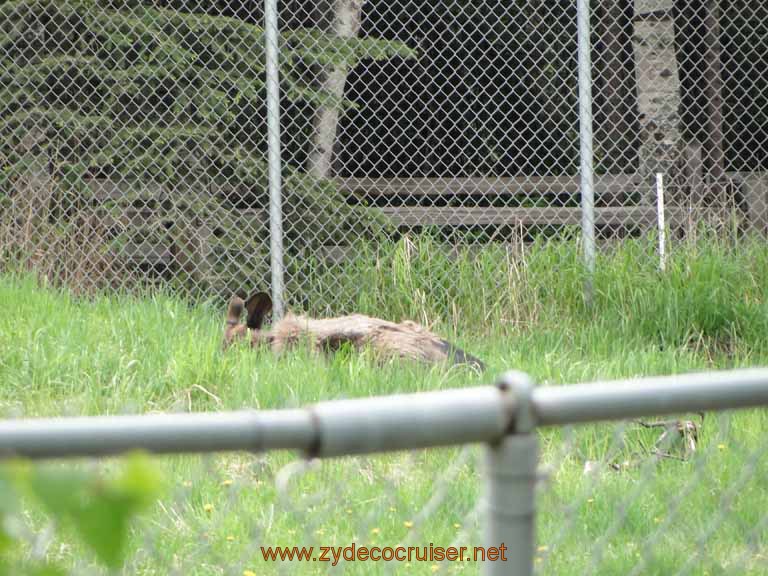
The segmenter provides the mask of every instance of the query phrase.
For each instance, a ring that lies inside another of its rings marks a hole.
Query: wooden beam
[[[329,245],[311,248],[306,251],[307,257],[316,257],[329,264],[342,264],[359,256],[359,249],[355,246],[341,245]],[[450,259],[455,259],[461,254],[467,254],[472,258],[476,257],[485,249],[491,246],[491,243],[479,243],[477,244],[462,244],[458,245],[438,244],[438,249],[444,251]],[[494,244],[499,246],[511,257],[517,256],[522,252],[521,243],[516,243],[506,242]]]
[[[581,207],[510,208],[480,207],[476,208],[456,207],[422,207],[402,206],[400,207],[387,207],[378,209],[391,220],[393,224],[400,227],[449,226],[546,226],[581,225]],[[617,225],[632,227],[650,227],[656,223],[656,207],[643,205],[630,207],[605,207],[595,209],[595,222],[596,226]],[[689,221],[696,222],[704,218],[724,211],[713,209],[692,209],[677,207],[668,207],[665,212],[668,225],[673,228],[686,225]]]
[[[474,195],[493,196],[516,194],[529,195],[548,193],[561,194],[575,194],[579,192],[579,176],[519,176],[517,177],[423,178],[339,178],[335,181],[341,191],[358,196],[470,196]],[[620,194],[633,191],[643,183],[639,176],[631,174],[615,174],[613,175],[596,175],[595,180],[595,190],[597,194]]]
[[[195,216],[188,211],[177,212],[147,207],[137,208],[127,207],[129,208],[101,209],[96,209],[92,212],[84,212],[82,216],[88,218],[92,226],[99,226],[107,228],[130,229],[138,233],[146,229],[150,229],[160,223],[183,225]],[[267,226],[269,219],[268,211],[257,209],[239,209],[223,213],[224,219],[204,222],[206,227],[223,226],[240,226],[253,229]]]

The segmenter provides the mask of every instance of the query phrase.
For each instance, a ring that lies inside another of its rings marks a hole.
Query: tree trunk
[[[317,78],[322,93],[333,100],[332,104],[318,107],[313,123],[313,133],[310,143],[311,148],[308,158],[307,172],[317,178],[327,178],[331,176],[332,158],[339,116],[339,106],[334,104],[342,100],[348,72],[346,65],[320,67]],[[325,0],[317,2],[314,20],[318,28],[334,35],[340,39],[354,38],[358,35],[361,25],[361,17],[363,0]]]
[[[646,182],[648,191],[643,202],[651,205],[655,200],[655,173],[663,173],[668,184],[675,180],[675,166],[679,159],[682,142],[679,123],[680,93],[680,81],[675,51],[675,29],[671,15],[667,10],[659,13],[639,14],[635,16],[633,41],[636,67],[640,132],[639,169]]]

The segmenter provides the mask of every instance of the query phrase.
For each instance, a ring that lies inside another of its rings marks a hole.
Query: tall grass
[[[762,237],[743,238],[734,243],[706,236],[675,246],[664,273],[659,271],[653,238],[629,239],[600,253],[596,264],[594,306],[588,311],[583,297],[586,278],[578,243],[537,243],[518,254],[510,254],[502,247],[490,245],[478,251],[465,249],[454,255],[427,235],[376,248],[362,246],[356,259],[342,270],[334,268],[313,278],[313,285],[332,286],[336,297],[330,303],[317,297],[318,308],[338,306],[339,302],[354,310],[396,318],[405,317],[421,320],[451,331],[486,335],[515,333],[529,328],[538,330],[563,326],[597,327],[614,335],[672,347],[704,340],[724,345],[742,339],[758,345],[767,329],[768,247]]]
[[[658,272],[651,240],[630,240],[599,255],[593,308],[587,309],[583,299],[584,274],[578,246],[570,244],[541,244],[512,257],[503,249],[490,246],[477,253],[462,252],[453,257],[427,237],[376,249],[363,248],[342,274],[323,278],[319,268],[317,278],[321,286],[335,286],[338,302],[350,301],[350,309],[394,319],[409,318],[425,323],[490,361],[492,370],[518,366],[551,380],[552,368],[578,354],[615,374],[631,366],[633,373],[648,373],[641,359],[651,355],[663,362],[660,370],[687,369],[686,357],[705,365],[731,366],[753,362],[768,352],[768,246],[760,239],[744,239],[737,245],[708,239],[680,245],[671,255],[665,272]],[[79,389],[99,392],[88,400],[95,410],[111,388],[124,394],[135,384],[139,396],[162,404],[181,390],[217,387],[233,381],[233,371],[253,369],[249,355],[243,357],[247,367],[227,361],[219,352],[223,301],[190,303],[158,290],[146,295],[111,293],[82,300],[63,289],[42,288],[30,275],[7,275],[0,280],[0,300],[7,304],[0,320],[0,343],[5,351],[0,368],[6,379],[1,395],[12,390],[28,400],[30,391],[62,388],[71,400]],[[353,370],[357,359],[330,362],[331,369]],[[260,364],[291,363],[291,356],[278,360],[268,357],[257,360]],[[350,377],[344,386],[355,388]]]
[[[760,239],[743,239],[736,245],[708,238],[677,245],[663,274],[657,270],[652,240],[629,240],[599,255],[593,308],[588,309],[582,298],[584,277],[578,246],[563,244],[536,245],[513,257],[495,247],[451,257],[426,237],[386,247],[362,249],[343,274],[318,267],[314,272],[318,286],[336,286],[338,303],[317,303],[394,318],[413,317],[452,337],[490,365],[486,374],[394,363],[381,367],[356,354],[317,359],[304,351],[277,356],[240,347],[221,353],[222,302],[191,303],[163,292],[74,296],[63,288],[46,287],[25,273],[0,275],[0,411],[7,416],[293,407],[325,399],[484,384],[509,367],[528,371],[539,383],[562,384],[586,380],[751,365],[768,365],[768,245]],[[292,479],[282,497],[276,487],[292,458],[284,454],[169,458],[162,461],[175,493],[160,503],[134,541],[127,574],[207,574],[278,573],[277,565],[261,562],[253,545],[396,545],[400,543],[449,545],[466,529],[469,545],[480,545],[480,526],[472,514],[482,480],[474,459],[458,462],[452,476],[447,473],[461,451],[452,449],[329,461]],[[555,470],[542,495],[539,534],[545,574],[628,574],[643,554],[649,561],[638,574],[670,574],[692,559],[695,574],[720,573],[724,564],[743,574],[764,574],[766,531],[760,522],[768,505],[766,458],[748,469],[749,455],[764,447],[765,412],[751,411],[721,418],[707,418],[699,436],[699,458],[630,467],[593,478],[582,473],[587,460],[618,463],[647,456],[658,435],[629,426],[618,436],[612,424],[587,426],[565,435],[555,430],[542,430],[542,462]],[[70,544],[49,549],[81,574],[91,568],[83,550]],[[697,538],[714,518],[720,522],[700,559]],[[752,474],[729,502],[720,497],[746,469]],[[360,563],[346,568],[351,573],[384,573],[384,564]],[[421,513],[441,483],[447,484],[429,516]],[[478,565],[448,566],[447,573],[478,573]],[[292,565],[291,572],[314,572],[318,565]],[[432,574],[431,564],[413,565],[409,571]]]

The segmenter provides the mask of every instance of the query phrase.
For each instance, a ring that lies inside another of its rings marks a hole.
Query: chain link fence
[[[531,436],[523,425],[524,402],[514,403],[516,433],[506,438],[520,445],[505,446],[495,435],[504,430],[504,403],[494,403],[490,388],[440,392],[446,400],[416,394],[397,406],[387,397],[360,400],[359,409],[374,414],[370,420],[360,419],[342,402],[329,402],[316,412],[323,439],[313,449],[320,458],[301,459],[279,452],[168,457],[156,460],[176,482],[133,530],[123,574],[210,574],[225,575],[317,573],[388,574],[392,573],[443,574],[528,574],[562,574],[764,574],[768,565],[767,449],[758,431],[766,410],[706,412],[601,423],[591,421],[658,408],[660,413],[681,407],[759,405],[765,401],[765,371],[735,371],[581,386],[536,388],[531,398],[537,426],[582,420],[585,424],[537,428]],[[178,420],[86,421],[26,421],[21,425],[3,424],[2,446],[34,457],[82,455],[140,446],[164,452],[307,445],[300,418],[283,411],[249,415],[178,415]],[[106,574],[70,534],[57,532],[49,519],[25,512],[4,523],[24,541],[30,558],[56,560],[76,574]],[[496,536],[507,548],[508,565],[475,562],[475,547],[491,547]],[[354,549],[413,547],[409,558],[383,561],[358,557]],[[466,441],[489,434],[495,439],[484,447],[469,445],[377,454],[354,453]],[[455,427],[449,439],[435,437],[430,430],[452,422],[463,411],[464,430]],[[472,560],[449,561],[434,552],[464,545]],[[421,421],[412,418],[424,403],[440,406]],[[534,543],[509,541],[513,534],[535,536]],[[333,547],[335,552],[322,561],[323,547]],[[532,464],[522,456],[532,445]],[[195,420],[194,425],[182,426],[185,416]],[[228,434],[240,427],[246,434]]]
[[[265,15],[261,2],[222,2],[208,5],[183,0],[86,2],[85,1],[19,0],[0,3],[0,237],[5,264],[29,267],[50,278],[85,289],[146,284],[170,285],[194,296],[225,296],[271,287],[282,293],[282,281],[288,305],[320,312],[377,307],[386,298],[387,280],[428,261],[429,286],[450,296],[458,291],[454,267],[504,267],[533,245],[588,241],[591,220],[598,248],[647,237],[648,249],[643,253],[654,259],[659,213],[657,174],[662,175],[666,241],[672,251],[683,240],[710,234],[736,239],[765,232],[768,226],[767,12],[762,4],[737,0],[602,0],[589,5],[589,36],[582,35],[582,72],[591,85],[591,102],[582,94],[583,114],[591,112],[591,139],[580,141],[576,2],[441,0],[440,2],[329,0],[285,0],[277,5],[279,89],[270,117],[266,70]],[[273,140],[273,202],[279,197],[282,207],[270,216],[268,117],[278,120],[280,151]],[[582,230],[582,202],[594,203],[594,217],[586,215],[587,235]],[[580,261],[577,249],[562,257]]]
[[[484,545],[485,499],[481,478],[487,470],[479,446],[331,460],[296,460],[280,454],[158,458],[156,463],[174,482],[152,510],[133,527],[122,574],[194,574],[217,575],[337,573],[352,574],[479,574],[482,564],[473,560],[461,563],[429,556],[429,549],[465,546],[471,552]],[[536,574],[698,574],[759,575],[768,570],[766,492],[768,461],[764,445],[745,427],[765,420],[765,411],[752,416],[730,413],[697,416],[574,427],[541,433],[540,480],[537,489],[537,539],[533,560]],[[22,540],[29,559],[56,562],[78,575],[107,573],[73,534],[63,531],[53,520],[28,512],[11,520],[11,534]],[[337,557],[354,543],[356,548],[414,547],[410,560],[375,561]],[[294,549],[313,549],[315,561],[264,556],[265,549],[292,553]],[[107,473],[114,464],[89,461],[78,466]],[[337,559],[329,553],[327,562],[319,560],[322,547],[336,547]]]
[[[284,287],[285,305],[318,313],[393,310],[389,293],[402,288],[416,306],[400,308],[415,318],[422,302],[433,298],[442,317],[457,318],[454,302],[519,288],[517,263],[531,250],[552,249],[563,270],[582,263],[584,191],[594,204],[593,225],[598,253],[630,244],[633,257],[657,261],[660,173],[668,252],[692,240],[720,237],[736,244],[768,231],[768,7],[744,0],[592,0],[580,60],[576,1],[431,0],[285,0],[277,4],[279,90],[269,90],[265,12],[262,2],[0,0],[0,262],[3,269],[23,268],[83,291],[159,286],[201,299]],[[179,482],[134,534],[125,574],[246,574],[334,571],[353,573],[477,573],[478,564],[431,561],[281,564],[263,561],[261,546],[477,546],[483,539],[480,449],[468,447],[307,462],[281,454],[171,457],[162,463]],[[767,462],[761,436],[764,412],[542,430],[536,570],[542,574],[762,574],[768,571]],[[3,526],[28,542],[28,557],[60,560],[80,575],[102,571],[71,539],[57,536],[49,520],[24,511]],[[591,102],[579,88],[579,64],[588,55]],[[592,116],[590,139],[579,120],[580,102]]]

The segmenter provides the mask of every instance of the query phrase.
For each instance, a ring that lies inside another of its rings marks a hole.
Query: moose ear
[[[264,322],[264,318],[272,311],[272,301],[269,295],[264,292],[260,292],[253,295],[247,300],[245,305],[247,312],[247,327],[253,329],[259,330]]]

